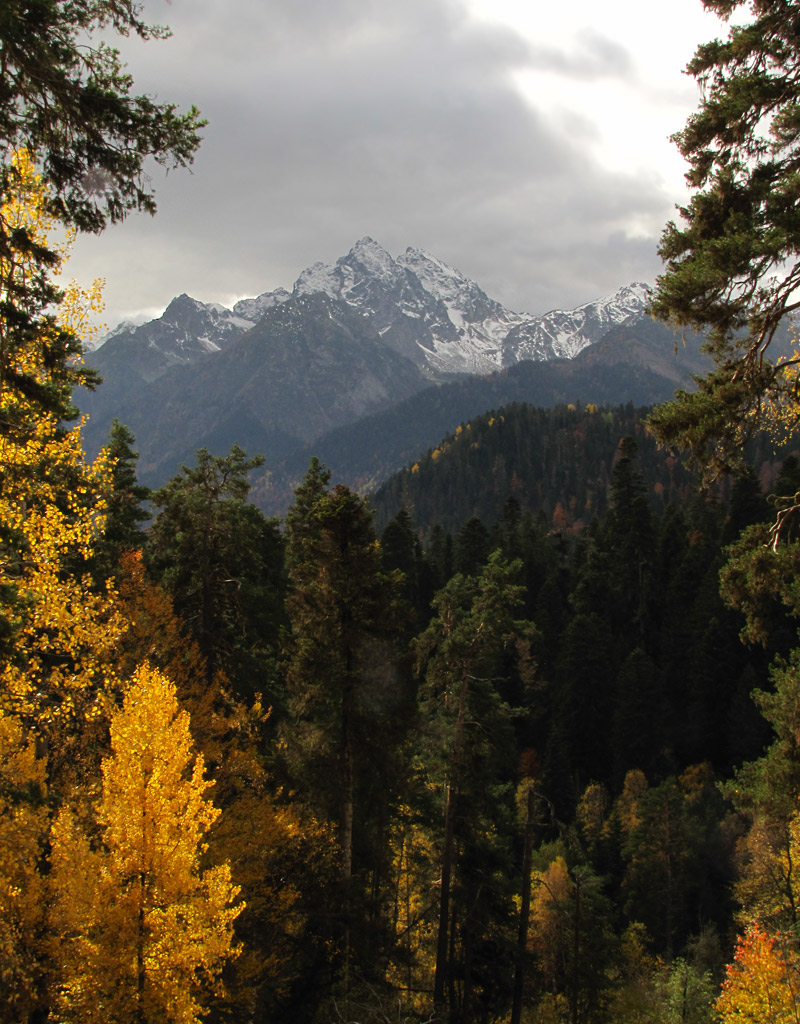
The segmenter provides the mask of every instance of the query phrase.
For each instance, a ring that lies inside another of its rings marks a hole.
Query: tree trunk
[[[532,854],[534,835],[534,786],[529,785],[527,796],[527,804],[523,861],[521,903],[517,943],[517,959],[514,982],[513,998],[510,1024],[520,1024],[524,990],[524,979],[530,914]]]
[[[445,829],[442,859],[440,904],[434,986],[434,1008],[437,1016],[443,1013],[445,1006],[445,991],[450,971],[448,934],[450,894],[455,828],[455,813],[461,764],[468,689],[466,673],[460,686],[459,704],[450,770],[450,781],[448,785],[445,818]]]
[[[580,961],[580,902],[581,880],[580,875],[575,876],[575,906],[573,940],[573,972],[570,1014],[571,1024],[578,1024],[580,973],[579,967]]]

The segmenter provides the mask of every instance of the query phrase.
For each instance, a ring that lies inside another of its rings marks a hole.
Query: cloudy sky
[[[195,103],[209,120],[192,172],[153,173],[159,205],[157,217],[137,216],[95,238],[81,239],[69,269],[81,280],[105,276],[108,324],[129,316],[158,315],[172,296],[185,291],[204,301],[225,302],[291,284],[302,269],[316,261],[332,262],[366,234],[397,255],[410,245],[427,250],[455,266],[512,309],[536,313],[579,305],[635,280],[652,281],[660,268],[655,246],[664,223],[683,199],[683,165],[669,138],[698,103],[696,83],[681,72],[698,43],[723,31],[697,0],[650,4],[635,0],[384,0],[145,0],[146,17],[173,28],[170,41],[130,42],[123,49],[138,89],[185,106]]]

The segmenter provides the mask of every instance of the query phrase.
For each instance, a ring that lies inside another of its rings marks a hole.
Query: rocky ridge
[[[649,289],[641,282],[621,288],[618,292],[568,311],[557,310],[541,315],[512,312],[490,297],[473,281],[424,250],[410,247],[396,259],[370,237],[363,238],[333,264],[315,263],[300,274],[290,292],[283,288],[239,301],[230,310],[215,304],[205,304],[184,294],[173,300],[160,318],[136,327],[121,325],[108,335],[100,350],[103,364],[110,358],[125,363],[150,381],[172,365],[191,363],[223,348],[256,325],[270,309],[321,293],[363,315],[378,334],[381,343],[415,363],[431,379],[441,380],[452,374],[486,374],[525,360],[543,361],[555,358],[571,358],[601,338],[611,328],[631,323],[645,315]]]

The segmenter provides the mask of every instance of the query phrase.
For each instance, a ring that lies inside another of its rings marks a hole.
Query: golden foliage
[[[715,1007],[722,1024],[798,1024],[800,1020],[800,963],[796,956],[782,952],[775,938],[764,932],[758,924],[753,924],[745,936],[738,939],[734,961],[728,967],[725,981]]]
[[[405,992],[405,1006],[421,1013],[429,1003],[429,992],[433,983],[436,950],[437,918],[440,896],[441,853],[433,836],[415,817],[408,806],[400,806],[390,838],[392,865],[392,916],[396,954],[389,965],[387,980],[400,992]]]
[[[43,320],[39,331],[30,330],[21,345],[10,346],[7,321],[0,317],[0,464],[0,592],[8,597],[7,625],[15,634],[15,656],[4,664],[0,676],[0,689],[6,707],[44,724],[78,713],[89,717],[99,714],[96,694],[114,680],[109,660],[123,624],[114,608],[113,587],[95,592],[87,578],[73,571],[91,554],[92,545],[104,525],[105,503],[102,496],[109,486],[109,468],[101,457],[93,467],[85,462],[79,427],[63,433],[55,415],[47,415],[9,381],[23,373],[46,386],[49,372],[46,351],[53,339],[44,335],[66,329],[84,330],[99,301],[99,281],[88,292],[71,283],[52,325]],[[5,197],[0,213],[7,229],[24,229],[35,244],[46,245],[53,222],[46,209],[46,190],[29,154],[23,151],[15,155],[16,191]],[[14,302],[27,279],[36,271],[33,258],[12,248],[0,257],[0,296]],[[57,248],[58,260],[53,270],[57,273],[69,251],[69,237]]]
[[[35,1003],[41,971],[41,953],[40,942],[44,916],[43,881],[38,869],[43,854],[47,828],[45,760],[37,757],[35,739],[25,734],[19,722],[13,716],[0,712],[0,988],[5,1006],[13,1019],[26,1020]]]
[[[229,863],[233,881],[240,889],[245,905],[234,926],[242,945],[242,952],[226,973],[238,1008],[245,1017],[260,988],[267,986],[273,998],[279,998],[294,978],[293,950],[306,922],[299,888],[288,879],[333,874],[334,853],[331,833],[310,818],[301,822],[292,807],[282,805],[273,790],[258,750],[268,712],[257,702],[249,708],[233,700],[226,690],[226,679],[220,673],[209,687],[205,662],[195,642],[188,637],[167,593],[147,578],[139,552],[128,552],[122,555],[118,584],[120,608],[128,626],[118,645],[118,673],[125,678],[145,659],[174,682],[180,706],[189,712],[192,738],[209,766],[213,766],[215,804],[224,810],[208,832],[208,861]]]
[[[53,825],[50,884],[52,951],[60,976],[57,1020],[104,1024],[142,1020],[195,1024],[226,960],[237,954],[233,946],[233,923],[242,908],[235,903],[239,888],[232,884],[228,864],[200,869],[207,833],[220,814],[207,795],[213,783],[205,779],[203,755],[193,756],[187,714],[179,710],[174,685],[156,670],[143,665],[126,689],[123,707],[111,716],[111,754],[103,763],[103,787],[95,818],[101,841],[93,848],[76,814],[64,807]]]
[[[564,968],[567,944],[570,940],[567,927],[574,887],[564,858],[559,854],[544,871],[534,872],[531,909],[531,945],[539,963],[548,990],[555,991],[558,979]]]

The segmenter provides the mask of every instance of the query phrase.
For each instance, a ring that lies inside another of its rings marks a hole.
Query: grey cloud
[[[607,77],[628,79],[632,77],[634,72],[634,62],[626,49],[590,27],[577,31],[575,38],[578,47],[570,49],[547,47],[533,47],[531,61],[536,70],[557,72],[572,78],[590,80]]]
[[[460,268],[510,307],[539,313],[555,305],[575,305],[656,271],[655,242],[628,237],[624,223],[631,212],[657,221],[669,215],[669,205],[658,184],[604,171],[591,162],[574,123],[556,126],[520,98],[510,74],[537,57],[513,32],[471,23],[456,0],[407,0],[403,5],[380,0],[187,0],[151,0],[149,17],[171,23],[175,37],[167,43],[131,44],[126,51],[138,87],[181,103],[196,102],[210,121],[193,171],[156,178],[160,214],[153,220],[138,216],[100,237],[80,242],[78,268],[108,277],[109,316],[165,303],[182,290],[208,301],[290,285],[299,271],[314,260],[333,260],[367,233],[396,254],[409,245],[424,247]],[[585,33],[560,70],[570,74],[628,73],[624,51],[603,37]]]

